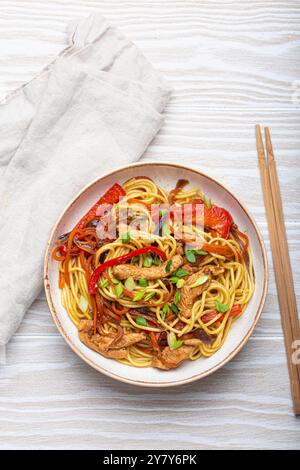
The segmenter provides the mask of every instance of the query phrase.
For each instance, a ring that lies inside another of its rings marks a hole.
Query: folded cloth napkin
[[[169,98],[170,88],[136,47],[117,30],[108,25],[103,16],[93,15],[69,26],[70,44],[55,61],[31,81],[10,95],[0,107],[0,297],[0,349],[4,355],[6,344],[19,325],[24,314],[41,290],[44,252],[51,229],[59,214],[68,202],[84,185],[112,168],[138,160],[162,125],[162,112]]]

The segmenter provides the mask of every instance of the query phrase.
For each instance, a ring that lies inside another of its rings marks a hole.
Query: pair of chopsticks
[[[280,189],[269,128],[265,128],[265,152],[260,126],[256,124],[256,141],[261,180],[268,225],[277,290],[278,294],[282,325],[284,336],[293,403],[293,407],[295,415],[300,415],[300,371],[299,354],[297,355],[296,350],[300,344],[300,330],[294,286],[285,227]]]

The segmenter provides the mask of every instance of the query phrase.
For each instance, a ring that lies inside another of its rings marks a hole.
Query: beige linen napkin
[[[162,112],[169,98],[170,89],[136,47],[117,30],[108,25],[102,16],[93,15],[69,27],[70,45],[40,75],[8,97],[0,108],[0,350],[3,361],[6,344],[19,325],[26,311],[42,288],[43,257],[51,228],[64,207],[80,188],[110,169],[138,160],[162,124]]]

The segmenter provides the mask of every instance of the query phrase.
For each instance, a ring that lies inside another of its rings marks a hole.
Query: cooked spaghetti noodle
[[[194,360],[210,356],[222,347],[233,323],[243,314],[254,291],[254,275],[251,252],[247,235],[239,230],[226,210],[211,203],[198,188],[186,189],[187,182],[180,179],[175,188],[169,192],[159,187],[147,177],[138,177],[125,182],[122,186],[114,185],[83,218],[71,232],[60,237],[52,255],[59,263],[59,284],[63,306],[78,329],[80,339],[89,347],[105,356],[135,367],[157,367],[161,369],[175,368],[186,359]],[[202,217],[200,226],[196,222],[197,210]],[[183,218],[183,210],[187,208],[188,217]]]

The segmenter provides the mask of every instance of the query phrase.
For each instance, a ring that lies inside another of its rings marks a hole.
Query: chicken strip
[[[170,349],[167,345],[158,357],[154,357],[152,361],[152,366],[160,369],[167,370],[175,368],[179,366],[183,361],[189,357],[194,349],[194,346],[183,345],[179,348],[174,350]]]
[[[130,346],[136,343],[145,339],[145,335],[142,333],[132,333],[124,334],[122,338],[113,344],[116,336],[108,336],[97,334],[99,333],[94,334],[93,327],[93,321],[89,320],[81,320],[78,326],[78,331],[80,340],[87,346],[95,351],[108,358],[118,359],[122,359],[127,357],[126,347]]]
[[[182,255],[175,255],[171,260],[170,270],[166,272],[167,261],[160,266],[154,266],[149,268],[136,266],[129,264],[122,264],[118,265],[113,268],[113,274],[116,278],[121,279],[126,279],[129,277],[136,279],[140,278],[144,278],[148,280],[154,280],[163,278],[168,276],[178,269],[182,265],[184,261]]]
[[[201,295],[209,286],[213,277],[224,272],[224,270],[222,267],[213,265],[207,265],[197,272],[189,276],[181,290],[181,297],[177,307],[180,309],[180,314],[186,318],[190,318],[192,311],[192,309],[195,299]],[[208,276],[208,280],[205,283],[198,287],[191,287],[200,277],[206,275]]]

